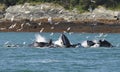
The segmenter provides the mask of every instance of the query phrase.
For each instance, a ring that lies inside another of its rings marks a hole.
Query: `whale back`
[[[87,43],[89,46],[93,46],[95,43],[93,41],[87,40]]]
[[[105,40],[99,40],[100,44],[100,47],[113,47],[112,44]]]

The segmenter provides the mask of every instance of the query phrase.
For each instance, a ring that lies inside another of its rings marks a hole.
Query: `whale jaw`
[[[67,48],[71,46],[69,39],[63,34],[61,34],[58,40],[53,43],[59,47],[66,47]]]
[[[39,42],[34,42],[33,45],[35,47],[49,47],[51,45],[49,43]]]
[[[62,33],[61,37],[63,44],[65,47],[70,47],[71,45],[69,39],[63,34]]]
[[[50,47],[52,44],[52,39],[49,39],[49,40],[39,34],[36,34],[35,37],[35,41],[29,46],[38,47]]]

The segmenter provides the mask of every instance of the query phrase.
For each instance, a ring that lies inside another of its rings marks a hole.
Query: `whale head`
[[[69,39],[63,34],[61,34],[58,40],[54,42],[54,44],[59,46],[62,47],[70,47],[71,45]]]
[[[99,40],[100,44],[100,47],[113,47],[113,45],[109,42],[106,40]]]
[[[35,36],[35,40],[32,45],[32,46],[37,47],[47,47],[51,45],[52,44],[52,40],[51,39],[49,40],[39,34],[36,34]]]

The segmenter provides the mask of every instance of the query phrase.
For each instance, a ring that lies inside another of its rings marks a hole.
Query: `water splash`
[[[48,42],[47,39],[39,34],[35,34],[35,41],[38,42]]]

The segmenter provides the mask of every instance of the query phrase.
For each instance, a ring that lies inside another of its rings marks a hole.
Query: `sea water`
[[[116,47],[110,48],[104,48],[106,47],[100,48],[59,48],[39,48],[29,47],[28,45],[32,43],[35,39],[35,32],[29,32],[31,33],[25,32],[18,33],[14,32],[8,32],[4,33],[0,33],[0,72],[120,72],[120,34],[110,33],[112,34],[94,33],[74,33],[70,34],[66,33],[65,35],[68,37],[72,44],[76,43],[80,43],[84,41],[85,40],[104,39],[105,39],[114,45]],[[39,33],[43,36],[54,41],[57,40],[60,35],[60,33],[54,33],[52,36],[51,33]],[[14,47],[10,47],[4,46],[7,44],[11,44],[16,45],[18,44],[20,46]]]

